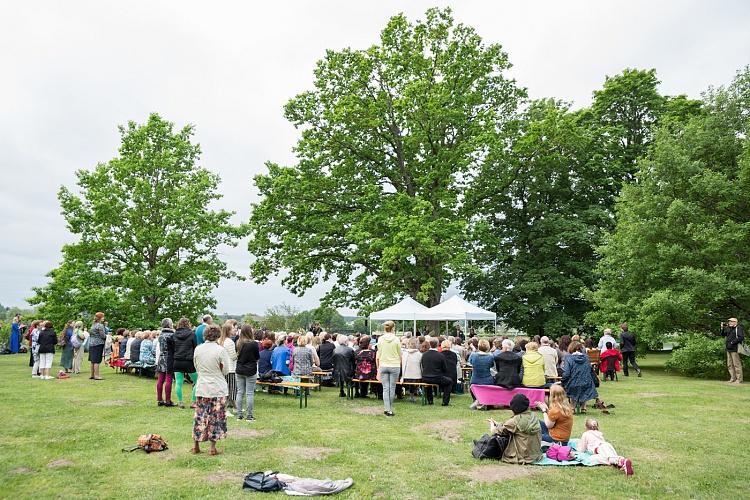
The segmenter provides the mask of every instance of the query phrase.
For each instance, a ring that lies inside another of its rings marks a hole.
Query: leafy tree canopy
[[[499,45],[485,45],[472,28],[454,23],[450,10],[430,9],[424,21],[410,23],[403,15],[393,16],[381,35],[380,44],[363,50],[328,51],[315,70],[314,88],[294,97],[285,107],[285,115],[302,133],[295,149],[299,163],[286,167],[268,163],[268,173],[254,178],[262,198],[254,207],[250,223],[252,235],[248,248],[255,258],[251,268],[252,277],[259,283],[283,269],[289,270],[282,283],[299,295],[321,280],[334,280],[333,288],[324,298],[325,305],[358,307],[377,306],[407,294],[428,305],[438,304],[442,293],[467,260],[464,245],[468,223],[459,215],[463,194],[478,169],[501,153],[505,132],[523,92],[503,74],[511,65]]]
[[[745,67],[728,87],[709,90],[704,96],[705,106],[684,125],[661,128],[647,157],[639,163],[637,182],[625,186],[617,206],[617,227],[600,249],[603,258],[597,268],[600,280],[591,297],[598,308],[588,316],[589,321],[599,325],[614,324],[627,319],[652,342],[657,344],[667,334],[678,332],[716,332],[719,321],[731,316],[747,318],[750,313],[750,180],[750,140],[748,136],[750,113],[750,69]]]
[[[211,293],[221,279],[236,276],[219,257],[218,245],[234,245],[244,230],[230,223],[232,212],[210,209],[211,202],[221,197],[218,191],[219,176],[197,165],[201,147],[191,142],[192,125],[174,132],[174,125],[153,113],[146,124],[131,122],[120,128],[121,142],[119,156],[90,170],[77,171],[79,195],[63,186],[57,195],[69,230],[78,237],[78,243],[63,246],[63,260],[60,266],[49,273],[51,280],[48,285],[34,289],[36,295],[28,301],[39,306],[39,313],[61,325],[68,319],[87,317],[97,311],[104,311],[110,320],[133,326],[155,326],[164,315],[195,317],[216,305]]]

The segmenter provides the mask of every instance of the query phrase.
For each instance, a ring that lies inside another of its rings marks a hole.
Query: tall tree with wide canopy
[[[268,163],[268,173],[254,178],[262,198],[252,209],[250,251],[255,256],[250,272],[258,283],[283,270],[289,270],[282,283],[298,295],[322,280],[333,280],[333,288],[324,298],[325,304],[367,308],[406,294],[430,306],[438,303],[442,293],[466,261],[465,244],[467,223],[459,216],[463,193],[478,170],[502,148],[506,126],[524,92],[503,75],[510,65],[499,44],[485,45],[472,28],[454,23],[449,10],[430,9],[422,22],[410,23],[403,14],[392,18],[381,34],[380,44],[363,50],[328,51],[315,70],[314,88],[293,98],[285,107],[285,115],[302,133],[295,149],[299,163],[286,167]]]
[[[588,316],[589,321],[604,326],[627,320],[651,343],[658,344],[668,334],[683,332],[715,333],[720,320],[731,316],[747,318],[750,314],[750,172],[750,69],[745,68],[728,87],[709,90],[704,96],[706,108],[681,126],[673,125],[661,128],[646,159],[640,162],[636,183],[625,186],[617,206],[618,225],[600,250],[603,257],[597,268],[600,280],[592,296],[597,309]]]
[[[612,203],[611,183],[612,175],[605,160],[603,137],[583,123],[577,114],[570,112],[568,105],[552,100],[533,101],[520,120],[520,128],[504,161],[487,164],[470,192],[467,206],[471,212],[472,232],[470,251],[473,262],[461,283],[468,296],[496,312],[511,326],[533,334],[560,334],[580,325],[589,306],[582,291],[593,284],[592,269],[595,264],[594,245],[613,224],[609,209]]]
[[[216,305],[211,293],[221,279],[236,276],[219,257],[218,245],[235,245],[245,229],[230,224],[231,212],[208,208],[220,195],[217,191],[220,177],[197,165],[201,147],[191,142],[192,125],[174,132],[174,125],[153,113],[146,124],[131,122],[125,127],[120,127],[121,141],[119,156],[89,171],[80,169],[77,173],[79,195],[63,186],[58,195],[68,228],[78,238],[78,242],[63,247],[63,260],[60,266],[49,273],[50,283],[34,290],[37,294],[28,301],[40,307],[40,315],[60,323],[83,314],[104,310],[110,319],[134,326],[155,326],[164,315],[195,317]]]

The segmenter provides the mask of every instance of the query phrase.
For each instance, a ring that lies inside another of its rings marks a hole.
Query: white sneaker
[[[32,374],[32,378],[38,378],[36,379],[42,378],[38,375],[34,374]]]

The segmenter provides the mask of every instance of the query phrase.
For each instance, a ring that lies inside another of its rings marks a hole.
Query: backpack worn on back
[[[148,434],[146,435],[141,435],[138,439],[138,444],[134,446],[125,448],[121,451],[126,451],[131,452],[138,449],[142,449],[147,453],[158,451],[163,451],[169,449],[166,442],[159,434]]]
[[[285,486],[285,484],[276,478],[276,473],[272,472],[268,473],[260,472],[254,472],[246,475],[243,484],[243,489],[248,489],[253,491],[266,492],[272,492],[282,490]]]
[[[492,435],[485,434],[478,440],[474,440],[474,446],[472,454],[475,458],[482,459],[493,459],[500,460],[508,443],[509,437],[496,434]]]

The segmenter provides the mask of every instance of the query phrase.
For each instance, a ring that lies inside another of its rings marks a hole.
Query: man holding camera
[[[721,322],[721,333],[725,338],[725,343],[727,355],[727,364],[730,377],[729,383],[740,384],[743,382],[743,373],[741,361],[738,351],[738,347],[744,340],[744,330],[736,318],[731,318],[725,323]]]

